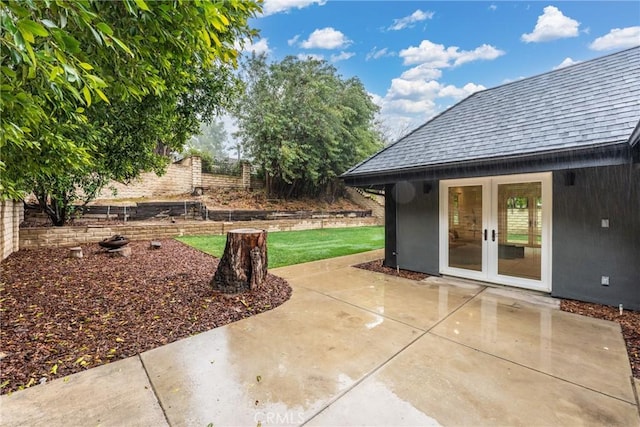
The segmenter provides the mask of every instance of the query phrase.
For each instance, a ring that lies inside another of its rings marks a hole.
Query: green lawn
[[[267,241],[268,255],[268,267],[273,268],[346,255],[377,249],[384,247],[384,227],[351,227],[349,228],[323,229],[300,231],[274,232],[268,233]],[[210,235],[206,236],[187,236],[176,239],[202,251],[218,257],[222,256],[226,240],[226,235]]]

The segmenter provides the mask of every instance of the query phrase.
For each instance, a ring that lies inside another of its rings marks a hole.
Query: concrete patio
[[[579,425],[640,426],[638,401],[619,325],[559,311],[554,300],[539,295],[444,278],[432,278],[417,282],[352,268],[352,264],[382,257],[381,250],[357,255],[271,270],[289,281],[294,290],[291,300],[274,310],[122,360],[0,398],[0,424],[4,426],[45,425],[157,426],[296,425]]]

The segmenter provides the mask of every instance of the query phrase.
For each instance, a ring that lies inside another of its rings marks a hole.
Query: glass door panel
[[[483,249],[483,199],[483,185],[473,185],[471,186],[456,186],[448,188],[448,267],[458,268],[476,271],[482,271]]]
[[[498,251],[498,274],[535,280],[541,280],[542,213],[542,182],[522,182],[522,183],[497,184],[497,229]]]

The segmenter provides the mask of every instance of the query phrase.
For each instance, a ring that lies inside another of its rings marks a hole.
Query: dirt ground
[[[143,352],[170,342],[269,310],[285,302],[291,296],[291,287],[282,279],[270,274],[265,286],[258,290],[231,296],[215,293],[209,284],[219,260],[174,240],[163,240],[161,249],[151,250],[147,241],[131,242],[132,254],[130,258],[114,258],[102,251],[98,244],[82,245],[84,259],[68,259],[69,248],[29,250],[21,250],[3,261],[0,270],[0,382],[2,394],[34,385]]]
[[[599,304],[589,303],[571,300],[561,300],[560,309],[564,311],[601,319],[613,321],[620,324],[625,341],[633,375],[636,378],[640,378],[640,312],[634,311],[624,310],[622,316],[617,307],[611,307]],[[426,274],[400,269],[399,271],[382,265],[382,259],[356,265],[356,267],[387,274],[414,280],[422,280],[429,276]]]
[[[164,197],[145,198],[110,200],[96,200],[91,204],[102,205],[108,205],[155,201],[199,201],[205,204],[208,209],[267,210],[295,211],[304,210],[322,211],[331,210],[361,210],[361,207],[345,198],[337,198],[330,203],[322,200],[313,198],[291,199],[281,199],[269,198],[263,189],[246,190],[242,189],[221,189],[208,190],[201,196],[186,194]]]

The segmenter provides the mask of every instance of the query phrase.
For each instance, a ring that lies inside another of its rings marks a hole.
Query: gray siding
[[[396,183],[394,194],[396,206],[396,231],[397,235],[396,254],[397,263],[400,268],[437,275],[439,274],[439,209],[438,182],[404,182]]]
[[[565,172],[554,173],[553,184],[553,260],[552,295],[561,297],[601,303],[616,306],[621,303],[630,309],[640,310],[640,171],[637,167],[627,166],[581,169],[575,170],[574,185],[568,185]],[[601,286],[601,276],[609,276],[610,286]],[[604,218],[609,219],[609,228],[601,228],[601,222]]]

